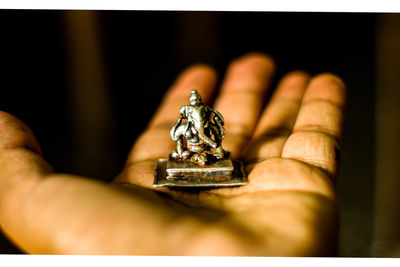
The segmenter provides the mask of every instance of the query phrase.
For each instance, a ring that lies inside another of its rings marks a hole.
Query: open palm
[[[337,209],[334,185],[338,167],[339,149],[345,92],[343,83],[332,74],[321,74],[311,79],[307,74],[298,71],[287,74],[279,83],[267,107],[263,108],[265,96],[273,74],[274,64],[266,55],[252,53],[235,60],[230,66],[213,107],[224,115],[226,134],[222,147],[231,152],[232,157],[244,161],[250,184],[240,187],[205,190],[178,190],[152,187],[157,159],[165,157],[176,147],[168,133],[179,115],[179,108],[186,103],[191,88],[199,91],[205,104],[212,102],[216,80],[215,72],[207,66],[196,65],[183,72],[168,92],[150,124],[134,145],[123,170],[110,185],[87,178],[55,173],[42,157],[39,146],[28,127],[8,113],[0,112],[0,224],[3,231],[17,244],[28,253],[87,254],[186,255],[244,255],[307,256],[334,255],[336,246],[337,234]]]

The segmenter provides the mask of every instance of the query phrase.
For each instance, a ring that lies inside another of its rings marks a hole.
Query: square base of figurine
[[[243,164],[240,162],[229,159],[222,160],[209,165],[201,166],[195,163],[188,161],[177,161],[166,159],[159,159],[157,163],[156,174],[153,186],[182,187],[217,187],[238,186],[247,184],[247,178],[245,174]]]

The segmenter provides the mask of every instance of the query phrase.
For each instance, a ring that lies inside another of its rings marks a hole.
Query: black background
[[[121,169],[131,146],[136,138],[145,127],[166,90],[180,71],[192,63],[208,63],[215,67],[222,78],[229,61],[248,52],[259,51],[272,55],[277,64],[276,83],[281,76],[290,70],[301,69],[311,73],[332,72],[342,77],[348,88],[348,105],[345,124],[341,171],[337,187],[341,216],[339,256],[368,256],[370,251],[372,224],[374,149],[375,36],[376,14],[242,12],[106,11],[95,12],[98,18],[104,62],[113,111],[114,154],[110,155],[110,165],[96,163],[86,168],[79,164],[80,151],[74,146],[73,129],[74,122],[70,115],[73,108],[68,98],[70,82],[68,63],[69,46],[66,40],[64,15],[67,11],[1,10],[0,15],[0,109],[12,113],[30,126],[41,144],[45,157],[56,171],[90,176],[103,181],[110,181]],[[21,253],[3,236],[0,241],[0,253]]]

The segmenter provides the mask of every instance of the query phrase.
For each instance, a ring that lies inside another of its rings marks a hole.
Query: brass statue
[[[222,148],[222,142],[225,133],[223,116],[217,111],[203,104],[200,95],[196,90],[192,90],[189,97],[189,105],[182,106],[180,110],[180,115],[178,119],[171,129],[170,134],[173,141],[177,142],[176,150],[169,154],[169,159],[158,159],[154,186],[183,187],[208,187],[235,186],[247,184],[247,180],[242,163],[231,159],[230,154]]]
[[[209,158],[217,159],[223,159],[226,154],[221,144],[225,131],[223,126],[224,122],[223,116],[217,111],[203,104],[200,95],[196,90],[192,90],[189,99],[190,105],[183,106],[180,110],[180,116],[179,118],[172,128],[170,132],[173,141],[177,142],[177,149],[170,154],[170,158],[175,159],[188,159],[203,165],[214,161]],[[213,117],[213,122],[209,119]],[[182,122],[185,118],[186,122]],[[186,148],[184,145],[186,140]]]

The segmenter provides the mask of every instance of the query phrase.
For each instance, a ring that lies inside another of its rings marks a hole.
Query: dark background
[[[341,221],[339,249],[339,256],[371,256],[374,201],[374,166],[375,83],[376,73],[375,62],[376,48],[377,14],[238,12],[216,12],[84,11],[68,11],[0,10],[0,109],[12,113],[30,126],[41,144],[45,157],[56,171],[90,176],[103,181],[110,181],[121,169],[131,146],[146,125],[166,90],[180,71],[191,64],[201,62],[213,65],[222,77],[229,61],[248,52],[257,51],[268,53],[277,61],[277,73],[275,83],[282,75],[291,70],[300,69],[316,74],[322,72],[332,72],[342,77],[348,88],[348,105],[345,123],[341,170],[337,189],[339,200]],[[0,253],[22,253],[4,237],[0,236]]]

